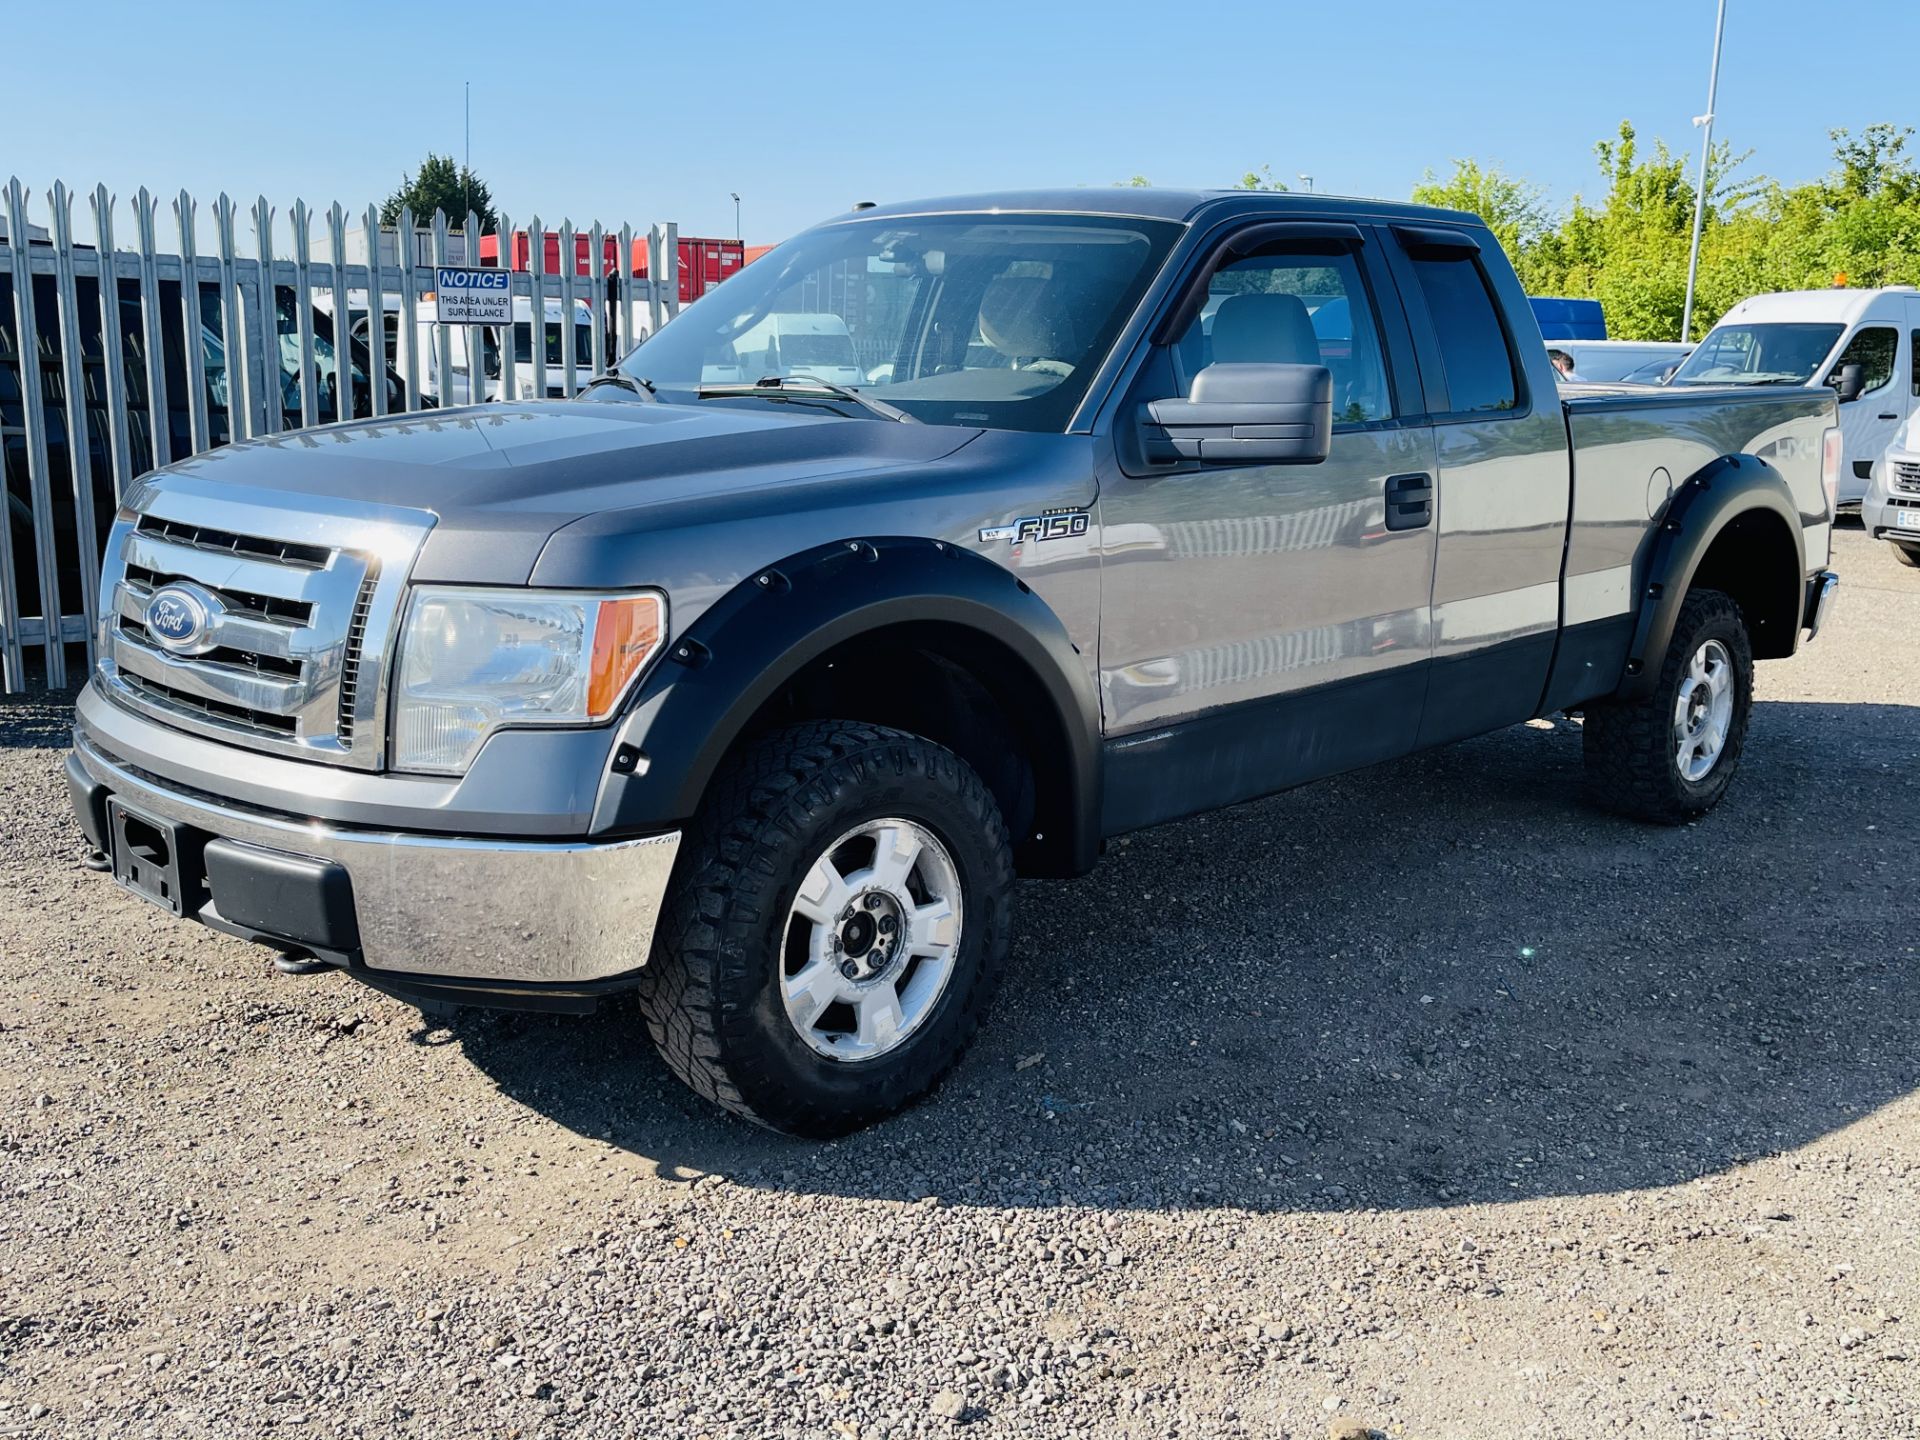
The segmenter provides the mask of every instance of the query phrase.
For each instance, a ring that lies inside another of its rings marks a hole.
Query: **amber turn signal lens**
[[[639,672],[662,639],[662,605],[657,596],[645,595],[600,601],[594,630],[587,712],[593,720],[610,716],[632,678]]]

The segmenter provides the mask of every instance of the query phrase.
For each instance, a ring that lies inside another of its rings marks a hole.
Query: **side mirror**
[[[1865,391],[1865,370],[1863,365],[1855,363],[1841,365],[1832,381],[1839,403],[1849,403],[1858,399]]]
[[[1332,381],[1328,368],[1316,364],[1220,363],[1209,365],[1196,374],[1188,399],[1171,398],[1147,402],[1143,419],[1147,457],[1162,464],[1192,459],[1214,464],[1317,464],[1329,457],[1332,427]]]

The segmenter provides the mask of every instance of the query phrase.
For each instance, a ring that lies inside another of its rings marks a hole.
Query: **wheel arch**
[[[1639,580],[1639,607],[1618,698],[1643,697],[1654,686],[1682,604],[1690,590],[1703,587],[1725,591],[1739,604],[1747,624],[1755,658],[1782,658],[1797,649],[1805,589],[1805,544],[1800,513],[1785,479],[1771,466],[1754,456],[1735,454],[1718,457],[1678,487],[1658,525]]]
[[[695,813],[715,771],[733,750],[777,724],[831,718],[890,724],[949,746],[978,769],[1003,806],[1023,874],[1073,875],[1091,868],[1099,848],[1100,711],[1091,672],[1058,616],[1032,589],[1005,568],[953,544],[910,537],[837,541],[760,569],[714,604],[673,645],[629,707],[595,806],[594,831],[608,833],[683,824]]]

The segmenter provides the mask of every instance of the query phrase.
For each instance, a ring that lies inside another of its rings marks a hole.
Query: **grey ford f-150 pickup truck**
[[[331,965],[409,1000],[580,1009],[632,989],[667,1063],[698,1092],[760,1123],[808,1135],[844,1132],[928,1091],[975,1031],[1007,956],[1014,876],[1085,873],[1108,837],[1557,711],[1578,711],[1596,798],[1633,816],[1672,823],[1711,808],[1734,773],[1749,720],[1753,659],[1789,656],[1823,616],[1837,448],[1831,390],[1560,391],[1519,283],[1489,232],[1471,215],[1325,197],[1148,190],[990,195],[860,210],[799,235],[698,301],[574,402],[497,405],[329,426],[216,450],[145,477],[116,518],[104,563],[98,667],[80,700],[69,777],[80,825],[121,883],[179,915],[277,947],[290,970]]]

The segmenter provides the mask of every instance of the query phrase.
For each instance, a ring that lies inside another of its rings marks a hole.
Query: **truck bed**
[[[1562,388],[1562,404],[1568,428],[1573,477],[1566,568],[1566,623],[1573,626],[1626,610],[1635,591],[1636,567],[1653,539],[1647,523],[1662,512],[1674,488],[1722,455],[1750,455],[1781,472],[1800,510],[1809,575],[1825,563],[1829,552],[1831,508],[1820,477],[1823,432],[1834,423],[1835,397],[1827,388],[1689,387],[1677,390],[1578,384]]]

